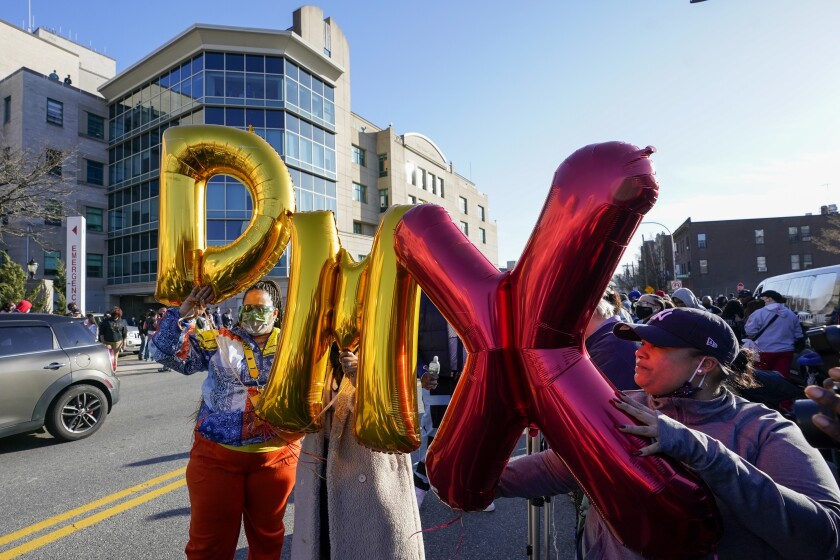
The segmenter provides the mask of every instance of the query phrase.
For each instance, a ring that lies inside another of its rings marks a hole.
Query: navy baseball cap
[[[652,316],[646,324],[616,323],[612,334],[622,339],[634,341],[643,340],[660,347],[693,348],[706,355],[716,358],[721,364],[730,365],[739,353],[739,346],[736,336],[727,323],[717,315],[693,308],[675,308],[662,311]]]

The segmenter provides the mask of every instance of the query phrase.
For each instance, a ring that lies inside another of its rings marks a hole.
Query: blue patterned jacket
[[[187,375],[202,371],[208,371],[208,375],[202,386],[202,400],[197,419],[196,430],[207,439],[224,445],[239,446],[268,442],[276,437],[274,430],[254,414],[254,403],[268,379],[275,356],[274,347],[279,329],[275,328],[264,350],[238,325],[230,329],[220,328],[219,337],[206,339],[197,336],[194,321],[183,322],[184,330],[178,325],[179,308],[170,308],[162,319],[159,329],[150,340],[150,355],[163,365]],[[243,351],[243,345],[247,345],[252,349],[258,370],[258,378],[252,379]]]

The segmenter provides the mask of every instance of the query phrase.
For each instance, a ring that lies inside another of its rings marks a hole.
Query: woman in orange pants
[[[295,435],[283,434],[256,417],[254,408],[272,368],[279,331],[275,326],[281,305],[280,291],[272,281],[260,281],[245,292],[238,323],[229,329],[197,332],[193,318],[204,313],[204,309],[212,294],[209,287],[195,288],[181,306],[167,311],[150,343],[152,357],[166,367],[188,374],[206,370],[209,374],[202,387],[202,400],[197,417],[194,442],[186,474],[191,506],[190,537],[185,551],[188,559],[228,560],[234,558],[241,525],[244,521],[250,560],[280,559],[285,531],[283,520],[288,498],[293,488],[300,446]]]

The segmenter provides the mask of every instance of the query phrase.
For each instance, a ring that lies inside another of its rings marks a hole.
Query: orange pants
[[[186,473],[191,509],[189,540],[185,550],[188,559],[228,560],[234,558],[243,517],[249,548],[248,560],[278,560],[281,555],[285,531],[283,519],[288,499],[293,489],[300,447],[297,442],[275,451],[264,453],[250,453],[231,450],[209,440],[196,433]]]

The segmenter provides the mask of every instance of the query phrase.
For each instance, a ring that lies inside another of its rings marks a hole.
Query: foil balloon
[[[557,170],[540,218],[522,255],[512,271],[500,273],[463,235],[440,206],[421,205],[405,215],[395,234],[395,248],[401,264],[406,267],[464,341],[469,354],[463,374],[425,461],[430,482],[443,501],[460,510],[481,510],[493,500],[494,489],[524,427],[535,424],[560,455],[620,543],[647,557],[686,558],[710,553],[721,535],[721,524],[714,499],[701,480],[671,460],[661,456],[637,457],[632,454],[647,441],[620,432],[616,427],[633,421],[612,405],[617,391],[592,363],[583,348],[584,329],[634,231],[659,194],[650,156],[653,150],[612,142],[589,146],[575,152]]]
[[[160,180],[160,201],[158,271],[155,297],[159,301],[172,305],[179,305],[195,284],[213,286],[214,304],[239,293],[269,272],[279,259],[288,243],[295,204],[293,188],[289,172],[280,157],[268,143],[257,135],[225,126],[195,125],[170,128],[164,131]],[[238,178],[249,191],[253,204],[253,215],[244,232],[237,240],[223,247],[207,247],[205,199],[208,179],[221,174]]]
[[[356,263],[340,245],[332,212],[299,213],[295,215],[292,232],[289,287],[278,355],[256,412],[259,416],[273,425],[292,432],[313,432],[322,428],[321,414],[327,402],[330,346],[334,342],[343,350],[359,351],[359,361],[356,384],[355,430],[358,441],[371,449],[386,452],[409,452],[419,447],[419,425],[417,413],[415,369],[419,290],[412,277],[397,264],[393,246],[393,232],[401,217],[414,206],[394,206],[384,215],[369,256]]]
[[[382,219],[370,253],[367,257],[367,275],[363,288],[363,305],[360,323],[360,344],[355,413],[355,434],[360,443],[372,449],[387,452],[411,452],[419,447],[420,439],[416,384],[417,334],[420,293],[416,281],[398,264],[394,248],[394,231],[402,217],[415,206],[391,206]]]
[[[329,354],[332,341],[332,325],[337,257],[341,249],[332,211],[296,213],[291,230],[289,277],[286,305],[277,352],[269,378],[255,413],[270,424],[287,431],[296,432],[314,432],[322,428],[321,413],[325,404],[325,385],[330,366]]]

